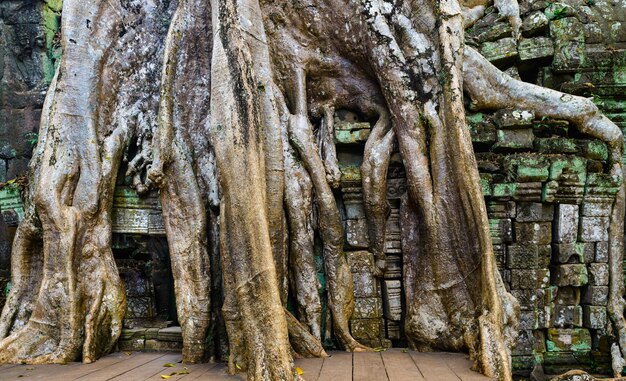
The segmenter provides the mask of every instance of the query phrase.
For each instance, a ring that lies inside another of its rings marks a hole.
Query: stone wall
[[[52,79],[60,50],[57,44],[60,21],[61,0],[5,0],[0,3],[0,183],[25,173],[37,135],[43,102],[47,88]]]

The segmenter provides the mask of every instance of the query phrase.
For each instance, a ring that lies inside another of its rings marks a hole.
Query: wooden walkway
[[[331,357],[324,359],[301,359],[296,361],[296,366],[303,372],[302,377],[307,381],[463,381],[487,381],[491,379],[469,370],[471,364],[464,354],[438,353],[421,353],[397,349],[393,349],[378,353],[361,353],[331,352]],[[79,380],[84,381],[142,381],[147,380],[154,381],[167,379],[171,380],[198,381],[236,381],[246,379],[242,376],[227,376],[225,364],[203,364],[186,366],[180,363],[181,357],[180,353],[152,353],[127,352],[112,354],[92,364],[73,363],[66,365],[0,365],[0,381],[17,380],[25,381],[32,380],[61,381]]]

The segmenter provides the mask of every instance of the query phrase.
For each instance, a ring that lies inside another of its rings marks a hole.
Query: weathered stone
[[[552,274],[553,278],[552,283],[560,287],[570,286],[579,287],[588,284],[588,275],[586,266],[583,264],[562,264],[554,267]]]
[[[551,245],[538,245],[538,266],[541,268],[547,268],[550,266],[551,262],[552,254],[552,250]]]
[[[482,28],[479,27],[473,28],[467,32],[467,35],[477,42],[481,43],[491,41],[496,41],[502,38],[508,37],[512,37],[512,29],[510,24],[506,22],[497,22]]]
[[[480,49],[482,55],[488,60],[496,65],[501,64],[503,65],[514,60],[518,56],[516,39],[508,37],[510,38],[505,38],[492,42],[485,42]]]
[[[496,126],[500,129],[527,129],[532,126],[534,118],[534,113],[530,111],[524,110],[508,109],[504,109],[496,112],[493,117],[494,122]]]
[[[515,356],[524,355],[530,355],[533,353],[534,341],[534,337],[531,330],[521,330],[519,334],[515,341],[515,343],[511,352],[511,355]]]
[[[571,71],[571,68],[578,68],[585,59],[584,38],[584,29],[580,21],[573,17],[562,18],[564,19],[553,20],[550,24],[550,33],[555,43],[555,54],[552,66],[554,70]]]
[[[583,318],[585,327],[591,329],[605,329],[607,325],[607,311],[606,307],[602,306],[595,306],[585,305],[583,308]]]
[[[400,322],[389,320],[385,321],[386,325],[386,329],[387,337],[388,338],[392,340],[399,340],[401,339],[401,335]]]
[[[581,327],[583,324],[583,314],[582,307],[577,305],[556,305],[553,309],[551,316],[551,320],[550,325],[556,328],[562,328]]]
[[[172,326],[174,327],[163,328],[159,330],[157,337],[159,341],[182,342],[182,334],[181,327],[177,326]]]
[[[583,155],[585,157],[589,159],[596,160],[604,162],[608,159],[608,149],[607,144],[599,140],[577,140],[576,142],[579,147],[580,151]]]
[[[555,207],[556,209],[554,237],[555,241],[559,243],[570,243],[576,241],[578,234],[578,221],[579,217],[578,210],[579,209],[578,205],[560,204]]]
[[[178,352],[182,351],[183,345],[182,341],[172,341],[150,340],[146,340],[145,345],[145,351],[166,352]]]
[[[488,214],[490,218],[498,219],[509,218],[516,218],[516,203],[511,201],[507,202],[490,201],[486,203],[486,205]]]
[[[550,20],[556,20],[561,19],[567,17],[571,17],[576,15],[576,12],[569,5],[564,2],[548,2],[546,7],[545,12],[546,17]]]
[[[402,257],[398,255],[386,255],[386,266],[384,274],[384,279],[398,279],[402,277]]]
[[[359,251],[352,251],[346,252],[351,271],[351,272],[356,273],[372,273],[374,262],[373,254],[364,250]]]
[[[380,302],[380,300],[376,297],[369,298],[355,298],[355,307],[354,312],[352,316],[353,319],[373,319],[381,317],[382,308]]]
[[[523,0],[519,1],[520,12],[523,16],[531,12],[541,10],[543,13],[543,11],[547,6],[547,0]]]
[[[554,257],[554,262],[559,264],[576,263],[584,263],[584,256],[577,249],[577,243],[565,243],[561,244],[552,244]]]
[[[534,142],[535,148],[538,152],[545,154],[569,154],[578,152],[578,147],[575,142],[574,139],[570,139],[561,137],[553,137],[549,138],[536,138]]]
[[[609,247],[608,242],[597,242],[595,245],[596,250],[595,251],[595,262],[602,263],[607,263],[609,259]]]
[[[539,267],[538,246],[533,244],[514,244],[508,246],[507,253],[507,267],[510,269],[535,269]]]
[[[145,334],[145,339],[148,340],[156,340],[158,336],[159,328],[147,328]]]
[[[522,62],[526,61],[530,61],[540,59],[545,59],[550,58],[554,55],[554,51],[553,42],[549,38],[543,37],[533,37],[535,38],[522,39],[519,43],[518,49],[519,57]]]
[[[351,332],[355,339],[360,340],[378,340],[380,337],[380,319],[352,319],[350,322]]]
[[[527,311],[531,311],[537,308],[541,308],[545,306],[546,292],[547,289],[519,289],[517,290],[511,290],[511,294],[517,299],[520,305],[521,310]]]
[[[608,217],[611,215],[612,207],[612,201],[610,202],[601,203],[591,202],[585,202],[582,204],[582,208],[581,212],[582,216],[587,217]]]
[[[354,296],[357,298],[370,298],[378,296],[378,291],[376,279],[373,274],[369,273],[353,273],[352,275],[354,286]]]
[[[494,199],[507,200],[511,198],[516,194],[517,188],[517,184],[513,183],[500,183],[498,184],[493,184],[492,192],[492,196]]]
[[[587,351],[591,350],[591,336],[588,330],[582,328],[564,329],[550,328],[547,332],[547,338],[546,343],[548,352],[552,352],[567,351],[569,352],[574,351]]]
[[[517,206],[517,212],[516,221],[521,222],[543,222],[552,221],[554,214],[554,209],[553,205],[549,204],[535,203],[524,202],[520,202]]]
[[[578,157],[559,156],[553,158],[550,167],[550,173],[549,180],[545,185],[542,198],[544,202],[552,202],[572,204],[576,204],[580,203],[584,194],[587,174],[586,173],[586,159]]]
[[[525,182],[516,184],[516,191],[514,195],[514,199],[518,201],[535,202],[540,202],[542,198],[542,182]]]
[[[519,325],[518,329],[521,331],[529,330],[538,329],[537,316],[537,310],[531,310],[529,311],[521,311],[519,319]]]
[[[556,296],[554,298],[552,302],[558,305],[578,305],[580,302],[580,289],[577,287],[558,287],[556,292]]]
[[[345,130],[335,130],[335,143],[340,144],[356,144],[367,141],[367,137],[368,138],[371,132],[369,128],[365,129]],[[365,124],[368,126],[370,124]]]
[[[506,263],[507,259],[506,254],[507,250],[506,249],[506,245],[493,245],[493,248],[494,256],[496,260],[496,265],[499,271],[500,270],[504,270],[506,267]]]
[[[580,228],[579,232],[580,236],[580,240],[584,242],[591,242],[608,241],[609,237],[609,231],[608,233],[609,223],[609,217],[584,217],[584,216],[580,218]]]
[[[605,306],[607,305],[609,289],[607,286],[593,286],[592,285],[582,288],[581,297],[581,304],[600,306]]]
[[[526,129],[512,130],[505,130],[497,129],[497,141],[493,146],[494,152],[507,152],[531,150],[533,147],[534,136],[531,129],[527,128]]]
[[[548,119],[543,118],[538,121],[534,121],[533,128],[535,135],[539,137],[548,138],[554,136],[561,136],[565,137],[568,136],[569,126],[569,122],[564,120],[560,120]]]
[[[546,244],[550,244],[552,240],[552,227],[550,222],[518,222],[516,221],[514,225],[515,227],[515,234],[517,242],[524,243],[532,243],[544,245]]]
[[[609,271],[609,265],[606,263],[593,263],[589,265],[589,284],[596,286],[607,286],[609,283],[610,274]]]
[[[402,297],[401,280],[385,280],[382,284],[383,308],[384,316],[388,319],[396,321],[400,321],[402,317],[402,302],[401,304]]]
[[[508,178],[519,183],[540,182],[545,181],[549,175],[549,162],[544,156],[525,154],[512,154],[505,157],[503,163],[505,173]]]
[[[145,346],[145,341],[147,341],[143,338],[139,338],[141,339],[134,339],[124,340],[120,339],[118,342],[118,347],[120,351],[140,351],[144,350]]]
[[[522,270],[511,270],[511,289],[534,289],[545,288],[549,286],[550,276],[550,271],[547,269],[524,269]]]
[[[511,242],[513,241],[513,237],[512,224],[510,219],[489,219],[489,226],[493,244],[499,244]]]
[[[139,339],[143,339],[145,338],[146,330],[145,328],[135,328],[131,329],[123,329],[121,334],[120,336],[120,340]]]
[[[544,12],[540,11],[535,11],[523,18],[521,29],[522,35],[526,37],[530,37],[535,35],[540,34],[546,30],[548,26],[549,21]]]
[[[344,205],[347,219],[362,219],[366,218],[362,201],[349,200],[349,201],[344,200]]]
[[[494,124],[492,120],[484,117],[486,116],[481,113],[476,114],[468,115],[466,117],[470,131],[473,143],[477,144],[490,145],[496,143],[496,129]]]
[[[346,236],[346,242],[347,248],[368,248],[369,244],[367,229],[367,221],[364,219],[360,219],[358,220],[347,220],[345,232]]]

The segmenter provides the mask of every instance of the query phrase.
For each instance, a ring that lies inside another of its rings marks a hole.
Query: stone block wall
[[[60,52],[58,44],[60,23],[61,0],[5,0],[0,3],[0,182],[7,181],[25,173],[33,147],[37,140],[42,106],[47,88],[52,79]]]
[[[619,183],[607,173],[607,147],[603,142],[581,135],[565,122],[536,119],[530,112],[521,110],[501,110],[492,115],[474,114],[469,117],[489,217],[491,232],[499,269],[509,290],[519,301],[522,309],[520,332],[517,345],[513,350],[513,361],[518,373],[524,375],[537,364],[543,364],[546,373],[553,374],[575,367],[599,372],[608,370],[607,302],[608,294],[608,238],[609,218]],[[509,131],[526,134],[523,146],[507,140],[506,149],[498,138]],[[487,130],[495,139],[485,138]]]

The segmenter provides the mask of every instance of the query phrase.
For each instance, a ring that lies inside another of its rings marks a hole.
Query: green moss
[[[60,30],[61,24],[61,18],[62,0],[49,0],[43,5],[42,14],[42,20],[45,34],[46,54],[43,64],[44,77],[47,83],[51,82],[54,76],[61,54],[61,50],[56,41],[55,41]]]

